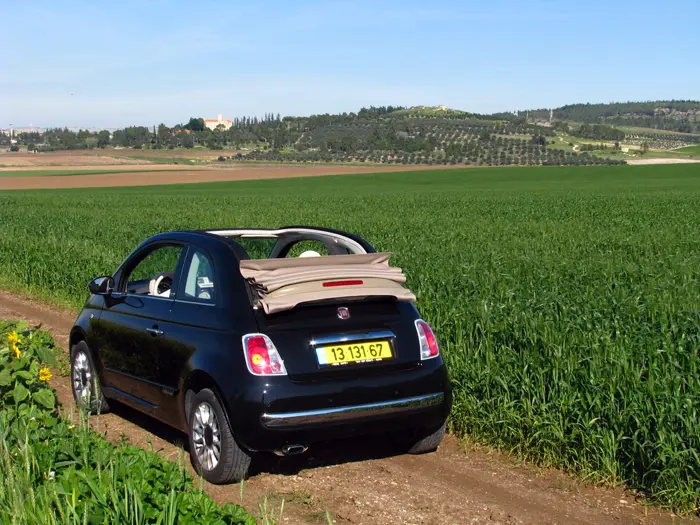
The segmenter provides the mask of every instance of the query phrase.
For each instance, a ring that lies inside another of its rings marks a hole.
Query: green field
[[[693,147],[670,150],[651,149],[643,155],[639,149],[631,149],[628,155],[610,148],[603,150],[597,150],[589,151],[588,153],[602,158],[622,160],[629,160],[633,158],[692,158],[692,151],[698,146],[691,146]],[[612,141],[589,139],[560,134],[555,140],[554,144],[548,145],[549,149],[560,149],[571,152],[573,148],[569,143],[580,146],[586,144],[591,144],[595,145],[604,144],[610,144]],[[628,145],[623,140],[622,145]]]
[[[655,134],[666,135],[684,138],[689,136],[700,136],[700,134],[696,133],[685,133],[677,131],[666,130],[653,128],[644,127],[624,126],[613,126],[631,134],[639,134],[637,133],[646,134],[652,133]]]
[[[700,158],[700,143],[699,145],[691,146],[682,148],[675,150],[677,152],[693,156],[699,156]]]
[[[652,494],[656,502],[690,512],[700,502],[700,218],[700,166],[692,165],[560,168],[492,168],[153,187],[0,193],[0,287],[79,308],[86,297],[88,279],[112,272],[133,247],[150,234],[169,229],[243,226],[322,225],[359,233],[381,250],[393,251],[392,263],[404,268],[422,314],[438,332],[454,385],[453,431],[547,465],[555,465],[600,482],[623,482]]]

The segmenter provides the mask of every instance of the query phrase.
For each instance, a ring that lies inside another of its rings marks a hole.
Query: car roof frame
[[[281,228],[246,228],[216,229],[204,230],[208,233],[233,240],[237,237],[244,238],[267,238],[291,241],[297,238],[304,238],[337,245],[345,247],[357,254],[372,253],[376,251],[371,245],[359,237],[342,231],[322,228],[303,226],[290,226]],[[284,242],[284,246],[290,242]]]

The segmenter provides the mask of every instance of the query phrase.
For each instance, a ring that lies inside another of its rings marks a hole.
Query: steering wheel
[[[166,272],[162,272],[154,276],[149,283],[149,294],[163,297],[169,297],[173,282],[173,272],[168,271]]]
[[[156,282],[156,288],[158,293],[160,294],[170,290],[172,286],[172,278],[165,276],[160,276]]]

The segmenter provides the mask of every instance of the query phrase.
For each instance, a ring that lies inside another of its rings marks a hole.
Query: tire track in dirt
[[[635,524],[678,523],[678,517],[656,509],[645,509],[620,489],[606,489],[587,486],[561,472],[517,465],[500,454],[489,454],[479,449],[462,447],[456,438],[448,436],[437,452],[419,456],[394,456],[380,437],[370,438],[358,445],[357,440],[312,447],[306,455],[293,458],[279,458],[265,455],[255,462],[250,478],[243,484],[241,501],[241,485],[215,486],[204,482],[204,487],[217,502],[241,503],[254,514],[267,496],[268,505],[278,509],[284,497],[283,523],[327,523],[325,511],[329,511],[337,524],[369,525],[382,524],[407,524],[424,525],[481,523],[510,525],[519,524],[552,524],[581,525],[610,523]],[[182,458],[191,470],[187,453],[182,451],[186,436],[132,410],[116,404],[113,413],[92,417],[90,423],[112,441],[118,441],[123,434],[134,445],[149,447],[171,460]],[[55,309],[0,290],[0,319],[23,319],[49,330],[63,349],[67,348],[68,334],[76,316],[74,312]],[[63,407],[73,407],[69,378],[55,375],[51,382]],[[683,523],[700,524],[698,518],[684,518]]]

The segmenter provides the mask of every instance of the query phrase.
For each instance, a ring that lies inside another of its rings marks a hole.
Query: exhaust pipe
[[[302,454],[308,450],[308,447],[300,444],[292,444],[290,445],[286,445],[281,448],[274,451],[276,455],[281,456],[291,456],[298,455]]]

